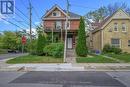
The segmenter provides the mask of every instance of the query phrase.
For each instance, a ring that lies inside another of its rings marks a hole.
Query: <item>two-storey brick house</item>
[[[88,38],[89,40],[89,47],[94,50],[100,50],[100,52],[103,48],[105,44],[110,44],[110,45],[118,47],[122,49],[124,53],[125,52],[129,52],[130,54],[130,17],[126,12],[121,9],[119,9],[119,10],[115,12],[115,13],[108,17],[106,19],[99,23],[93,24],[92,25],[94,29],[92,33],[91,32],[91,36],[90,34]]]
[[[52,33],[52,34],[56,33],[58,34],[58,38],[56,39],[60,40],[63,40],[64,42],[65,38],[65,28],[66,20],[67,12],[59,7],[60,6],[56,5],[54,6],[49,10],[46,12],[42,19],[43,21],[44,31],[47,33]],[[69,20],[68,18],[67,29],[68,32],[67,37],[67,48],[71,49],[75,47],[76,41],[77,32],[79,27],[80,19],[80,15],[76,14],[72,12],[69,12],[69,18],[68,16]]]

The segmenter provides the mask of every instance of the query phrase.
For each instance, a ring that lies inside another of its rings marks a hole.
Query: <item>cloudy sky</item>
[[[130,7],[130,0],[69,0],[70,4],[71,4],[70,11],[74,12],[81,15],[85,15],[88,11],[97,9],[98,8],[102,6],[107,6],[105,5],[111,4],[117,2],[126,2]],[[41,22],[41,18],[44,14],[46,11],[46,10],[50,9],[53,5],[58,4],[62,9],[66,9],[66,0],[31,0],[32,6],[33,6],[32,13],[33,28],[35,28],[35,25],[37,25]],[[30,0],[15,0],[15,7],[16,5],[15,11],[15,15],[11,16],[5,19],[8,21],[12,21],[11,22],[21,27],[22,28],[27,29],[29,28],[28,21],[29,23],[29,18],[28,1]],[[0,20],[0,31],[8,30],[17,31],[15,30],[20,30],[20,28],[9,23],[1,19]],[[2,17],[4,16],[0,14],[0,17]]]

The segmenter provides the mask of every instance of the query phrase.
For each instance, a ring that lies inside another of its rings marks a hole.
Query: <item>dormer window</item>
[[[126,24],[124,23],[122,23],[122,32],[126,32]]]
[[[114,23],[114,31],[117,32],[118,32],[118,24],[116,23]]]
[[[61,15],[60,11],[54,11],[52,14],[53,17],[60,17]]]

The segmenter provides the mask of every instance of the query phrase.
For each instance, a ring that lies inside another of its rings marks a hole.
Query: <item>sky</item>
[[[15,13],[12,17],[12,15],[6,18],[5,16],[4,19],[6,19],[6,20],[11,22],[19,26],[20,26],[20,28],[13,25],[1,19],[0,20],[0,31],[11,30],[11,31],[22,30],[19,28],[25,29],[29,29],[29,24],[28,26],[29,20],[29,11],[28,6],[29,8],[29,3],[28,1],[30,0],[14,0],[15,2]],[[87,12],[97,9],[102,6],[107,6],[108,4],[112,4],[116,2],[123,2],[127,3],[130,8],[130,0],[69,0],[70,5],[71,3],[70,10],[70,11],[76,13],[80,15],[85,15]],[[62,9],[66,9],[66,0],[31,0],[32,6],[33,6],[32,11],[32,18],[33,26],[34,30],[36,25],[37,25],[41,22],[41,18],[45,13],[48,10],[54,5],[56,4],[59,5]],[[4,16],[0,14],[0,18]]]

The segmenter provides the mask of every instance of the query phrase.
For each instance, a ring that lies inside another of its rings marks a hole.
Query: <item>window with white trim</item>
[[[116,23],[114,23],[114,31],[117,32],[118,30],[118,24]]]
[[[53,17],[60,17],[61,16],[61,12],[59,11],[54,11],[52,14]]]
[[[120,39],[118,39],[112,38],[111,41],[111,45],[115,47],[120,47]]]
[[[122,32],[126,32],[126,24],[124,23],[122,23]]]

